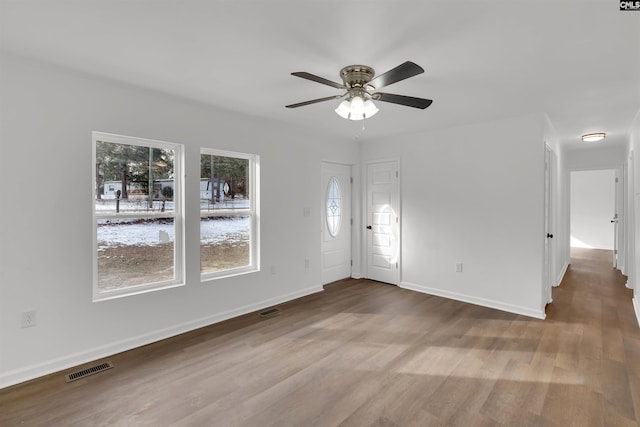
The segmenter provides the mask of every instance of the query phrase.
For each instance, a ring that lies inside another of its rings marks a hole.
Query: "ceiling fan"
[[[377,92],[381,88],[417,75],[423,73],[424,69],[411,61],[407,61],[377,77],[373,68],[362,65],[352,65],[344,67],[340,72],[343,83],[337,83],[306,72],[293,72],[292,75],[346,91],[341,94],[288,105],[285,108],[295,108],[325,101],[345,98],[335,110],[337,114],[346,119],[355,120],[361,120],[371,117],[379,111],[372,101],[382,101],[422,109],[426,108],[431,105],[432,100],[427,99],[387,93]]]

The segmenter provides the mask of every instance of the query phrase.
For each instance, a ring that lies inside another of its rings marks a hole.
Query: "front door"
[[[367,167],[367,214],[366,225],[367,255],[367,278],[396,285],[399,283],[400,228],[398,161],[386,161],[385,162],[369,163]]]
[[[322,285],[351,276],[351,167],[347,165],[322,162],[322,189],[322,214],[321,277]]]

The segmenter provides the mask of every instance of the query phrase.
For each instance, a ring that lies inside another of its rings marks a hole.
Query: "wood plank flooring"
[[[409,291],[367,280],[345,280],[327,286],[325,292],[280,305],[281,314],[267,319],[251,314],[111,357],[115,369],[66,384],[62,372],[0,391],[0,425],[5,426],[381,426],[637,426],[640,419],[640,331],[631,305],[632,292],[624,287],[626,279],[610,267],[610,251],[578,250],[572,252],[572,263],[561,286],[553,290],[553,303],[547,307],[547,320],[542,321]]]

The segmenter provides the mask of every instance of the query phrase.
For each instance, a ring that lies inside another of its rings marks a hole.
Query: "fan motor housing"
[[[352,65],[344,67],[340,72],[340,75],[343,81],[345,86],[349,88],[361,88],[365,86],[369,81],[371,81],[375,73],[374,69],[370,67],[362,65]]]

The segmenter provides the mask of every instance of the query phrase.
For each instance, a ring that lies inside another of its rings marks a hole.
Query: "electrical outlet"
[[[460,263],[456,263],[456,272],[463,272],[463,263],[459,262]]]
[[[304,265],[305,269],[308,269],[310,267],[310,263],[309,259],[305,259],[304,261]]]
[[[36,315],[36,311],[35,310],[32,310],[28,311],[22,312],[21,317],[21,324],[22,328],[34,327],[37,323]]]

